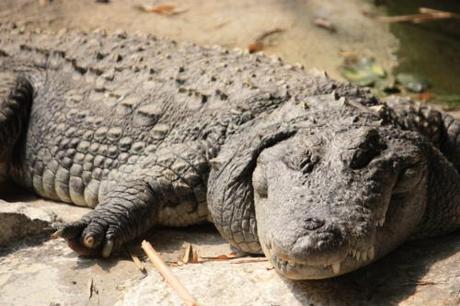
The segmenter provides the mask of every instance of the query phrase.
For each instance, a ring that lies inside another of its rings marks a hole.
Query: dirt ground
[[[160,1],[136,0],[129,1],[113,0],[106,4],[98,3],[94,0],[67,1],[63,0],[53,0],[48,5],[40,6],[38,0],[2,0],[0,4],[0,19],[16,21],[30,28],[51,29],[57,31],[63,28],[90,31],[103,28],[109,31],[124,30],[131,33],[136,32],[149,33],[182,41],[192,41],[202,45],[218,44],[230,48],[244,48],[264,36],[265,52],[279,55],[286,61],[292,63],[300,63],[309,68],[317,68],[325,70],[336,78],[340,77],[336,69],[342,61],[340,54],[352,52],[374,56],[386,69],[390,69],[397,63],[393,53],[398,46],[398,42],[389,31],[386,24],[376,22],[372,15],[378,13],[366,0],[349,0],[345,2],[340,0],[323,1],[317,0],[291,0],[287,1],[275,0],[260,1],[256,0],[218,1],[182,0]],[[139,7],[143,5],[157,5],[162,3],[173,4],[177,13],[169,16],[140,11]],[[328,20],[336,30],[332,32],[314,25],[316,18]]]
[[[286,62],[303,64],[307,68],[326,70],[333,78],[341,78],[338,69],[343,55],[351,52],[372,56],[389,71],[398,63],[394,53],[398,47],[398,41],[391,33],[386,25],[377,21],[374,16],[380,13],[366,0],[311,0],[223,1],[173,0],[168,1],[126,0],[113,0],[105,4],[90,0],[54,0],[42,6],[39,0],[0,0],[0,21],[13,21],[30,30],[59,31],[64,28],[79,31],[105,30],[149,33],[182,41],[191,41],[204,45],[220,45],[230,48],[245,48],[257,42],[262,42],[264,52],[281,56]],[[376,264],[344,277],[316,282],[290,282],[282,279],[264,263],[238,265],[227,263],[179,266],[174,269],[184,283],[204,305],[222,304],[237,305],[370,305],[460,305],[460,240],[457,234],[447,237],[408,244]],[[78,258],[59,240],[48,240],[46,235],[41,238],[22,241],[0,251],[0,305],[142,305],[146,302],[157,305],[178,305],[178,300],[149,265],[147,277],[139,272],[128,257],[117,260],[103,261]],[[163,230],[155,232],[150,239],[166,258],[174,259],[180,256],[185,241],[196,245],[201,255],[217,255],[230,253],[229,247],[211,227],[180,230]],[[32,205],[46,212],[53,212],[59,219],[79,218],[84,211],[80,209],[36,199],[18,192],[6,198],[5,191],[0,191],[1,198],[17,206]],[[143,5],[157,5],[162,3],[174,5],[173,14],[167,15],[145,12],[138,8]],[[335,31],[317,26],[318,18],[330,22]]]

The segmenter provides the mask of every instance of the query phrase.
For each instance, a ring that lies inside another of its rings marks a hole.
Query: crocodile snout
[[[304,223],[303,230],[297,237],[287,237],[286,235],[274,233],[264,241],[265,252],[274,266],[279,272],[287,277],[294,279],[316,278],[329,277],[341,274],[341,263],[346,259],[349,252],[349,245],[345,238],[346,236],[344,229],[339,226],[317,218],[307,218]]]
[[[314,265],[319,264],[329,264],[338,260],[346,256],[347,250],[346,251],[347,244],[344,238],[345,236],[344,230],[333,224],[327,224],[323,220],[315,218],[309,218],[304,222],[303,231],[291,232],[292,234],[296,233],[296,236],[287,237],[287,234],[282,232],[275,232],[271,238],[271,248],[274,255],[297,262],[302,262]]]

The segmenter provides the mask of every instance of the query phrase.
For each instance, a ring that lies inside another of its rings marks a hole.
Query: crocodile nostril
[[[305,220],[304,227],[305,229],[310,230],[315,230],[321,228],[325,223],[324,221],[316,218],[308,218]]]

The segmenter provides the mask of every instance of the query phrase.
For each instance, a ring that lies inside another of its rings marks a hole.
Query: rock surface
[[[211,225],[181,229],[158,229],[151,233],[148,238],[183,284],[202,305],[405,305],[460,305],[460,236],[456,234],[435,239],[408,243],[377,263],[351,274],[330,280],[294,282],[283,279],[265,262],[249,263],[233,263],[242,259],[216,261],[178,266],[173,264],[183,257],[184,243],[191,243],[199,256],[214,256],[231,253],[231,248],[218,234]],[[146,261],[147,276],[140,272],[132,262],[126,251],[121,252],[116,259],[104,260],[81,258],[71,251],[62,240],[49,240],[48,235],[28,237],[0,249],[0,305],[182,305],[177,296],[165,283],[163,279],[137,248],[131,252],[138,253],[140,258]],[[55,217],[46,223],[58,220],[79,218],[86,210],[82,208],[13,195],[5,198],[12,203],[1,203],[2,210],[11,207],[33,208],[41,212],[55,212]]]
[[[52,212],[42,209],[37,208],[24,204],[11,204],[0,200],[0,246],[4,246],[13,241],[22,239],[25,237],[43,233],[55,220],[55,216]]]
[[[0,182],[0,247],[26,238],[30,238],[36,235],[51,233],[55,227],[61,223],[75,221],[81,218],[85,213],[89,211],[88,209],[61,204],[39,199],[32,195],[25,194],[24,191],[17,188],[6,182]],[[17,202],[18,197],[22,200]],[[1,199],[6,198],[8,202]]]
[[[267,269],[267,263],[236,264],[226,263],[209,263],[198,265],[190,265],[174,268],[173,271],[198,301],[204,305],[397,305],[458,305],[460,301],[460,238],[452,236],[438,241],[427,241],[406,246],[377,264],[340,278],[318,281],[305,281],[299,282],[284,280],[272,270]],[[154,272],[138,284],[128,290],[123,299],[118,305],[144,305],[149,303],[157,305],[180,305],[180,300],[164,283],[158,273]]]

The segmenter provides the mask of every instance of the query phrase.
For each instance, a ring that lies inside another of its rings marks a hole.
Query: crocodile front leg
[[[107,193],[105,199],[97,206],[95,210],[82,217],[82,219],[74,223],[67,224],[55,234],[68,240],[70,246],[78,253],[82,255],[96,255],[100,250],[103,257],[108,257],[114,248],[115,249],[146,231],[153,226],[158,208],[159,199],[154,199],[159,192],[152,189],[145,179],[129,179],[117,184],[114,188]]]
[[[187,225],[206,220],[207,216],[206,201],[206,183],[208,172],[208,166],[205,151],[198,145],[183,145],[173,146],[154,155],[141,159],[135,164],[121,167],[119,171],[109,176],[109,184],[98,206],[79,221],[65,225],[54,234],[64,238],[68,241],[71,248],[81,255],[100,255],[107,257],[115,250],[127,242],[136,238],[158,224],[177,225]]]

